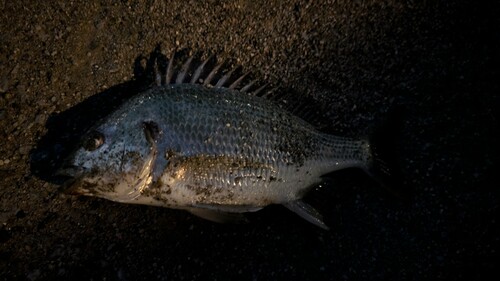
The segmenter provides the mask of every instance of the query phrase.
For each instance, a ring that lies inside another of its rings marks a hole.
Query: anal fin
[[[315,209],[311,206],[301,200],[295,200],[297,201],[293,201],[283,204],[285,207],[294,212],[301,217],[311,223],[317,226],[326,230],[329,230],[328,226],[323,222],[323,218],[321,214]]]
[[[207,220],[219,223],[244,223],[249,222],[242,213],[232,213],[220,211],[201,208],[188,208],[187,211],[194,215],[202,218]]]

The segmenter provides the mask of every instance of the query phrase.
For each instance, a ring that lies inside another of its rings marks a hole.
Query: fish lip
[[[77,178],[84,174],[85,170],[85,168],[73,165],[68,165],[60,168],[56,171],[55,176],[60,176],[64,177]]]
[[[71,195],[86,195],[86,193],[80,189],[78,182],[79,183],[85,174],[86,170],[85,168],[73,165],[66,165],[57,170],[54,175],[65,179],[59,189],[61,192]]]
[[[69,195],[85,195],[85,193],[80,189],[78,184],[79,180],[78,178],[72,178],[70,179],[69,179],[62,184],[60,188],[61,192],[62,192]]]

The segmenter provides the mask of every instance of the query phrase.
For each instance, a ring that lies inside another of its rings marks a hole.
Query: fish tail
[[[366,165],[364,169],[367,173],[385,189],[390,193],[400,199],[407,199],[411,196],[408,188],[403,188],[404,181],[399,160],[399,153],[400,149],[397,142],[399,127],[398,120],[402,120],[395,109],[394,112],[391,112],[385,122],[375,128],[367,140],[362,143]]]

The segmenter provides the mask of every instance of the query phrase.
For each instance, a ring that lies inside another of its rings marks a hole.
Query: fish
[[[79,145],[64,162],[59,174],[71,177],[68,189],[74,194],[98,197],[121,203],[150,205],[185,210],[199,217],[217,222],[232,222],[241,220],[244,213],[257,211],[271,204],[280,204],[317,226],[328,229],[321,214],[302,199],[311,189],[321,183],[324,175],[346,168],[359,168],[372,175],[376,160],[372,145],[368,139],[356,139],[324,133],[289,110],[281,107],[263,94],[264,87],[251,91],[254,82],[239,86],[246,74],[234,79],[232,70],[220,75],[218,80],[214,81],[220,71],[221,64],[208,68],[208,59],[192,66],[192,57],[185,62],[180,70],[175,70],[173,54],[164,73],[156,71],[156,84],[131,98],[94,126],[84,135]]]

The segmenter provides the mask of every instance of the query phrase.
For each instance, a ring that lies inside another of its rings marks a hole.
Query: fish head
[[[67,193],[99,197],[119,202],[130,202],[139,197],[142,191],[152,184],[153,170],[157,152],[156,143],[160,132],[157,124],[151,121],[144,121],[137,118],[130,118],[126,115],[119,119],[109,120],[94,128],[84,135],[78,147],[65,161],[58,174],[72,178],[67,181],[65,189]]]

